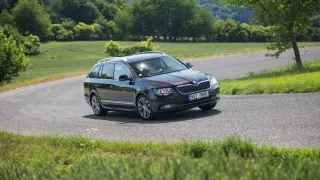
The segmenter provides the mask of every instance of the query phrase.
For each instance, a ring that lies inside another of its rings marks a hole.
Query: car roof
[[[148,59],[160,57],[165,56],[167,56],[163,53],[141,53],[143,54],[138,54],[127,56],[121,57],[117,57],[107,58],[99,61],[98,63],[99,65],[99,62],[107,63],[114,62],[123,62],[130,63],[134,62],[141,61]]]

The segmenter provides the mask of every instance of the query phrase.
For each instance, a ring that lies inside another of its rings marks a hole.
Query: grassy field
[[[32,58],[32,66],[27,71],[22,73],[19,78],[15,78],[11,84],[6,84],[0,85],[0,92],[7,90],[16,88],[27,85],[73,76],[86,73],[97,61],[108,56],[108,55],[104,53],[104,46],[107,41],[87,41],[85,42],[55,42],[45,43],[41,45],[41,51],[44,54]],[[228,54],[249,52],[262,51],[266,50],[267,43],[154,43],[161,48],[158,49],[183,60],[204,57],[210,57]],[[320,46],[320,43],[300,43],[299,47]],[[120,42],[121,45],[125,46],[129,46],[137,42]]]
[[[223,141],[215,142],[188,142],[171,144],[167,143],[142,143],[108,142],[77,137],[72,138],[50,137],[33,137],[9,134],[0,131],[0,179],[78,179],[160,179],[167,180],[174,179],[189,180],[206,179],[320,179],[320,155],[319,150],[313,149],[281,149],[273,147],[258,147],[254,145],[249,141],[245,141],[235,138],[230,138]]]
[[[320,92],[320,60],[306,63],[304,65],[305,69],[302,71],[298,71],[295,66],[289,66],[273,69],[267,70],[263,72],[257,73],[252,73],[248,76],[240,79],[220,82],[221,89],[221,93],[225,95],[248,94],[260,94],[283,93],[297,93],[316,92]]]

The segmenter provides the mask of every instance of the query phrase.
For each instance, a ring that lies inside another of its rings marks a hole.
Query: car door
[[[114,87],[114,81],[113,77],[114,71],[114,64],[112,63],[109,63],[102,65],[100,72],[100,78],[96,81],[99,83],[96,83],[96,91],[97,91],[100,98],[101,103],[105,106],[112,106],[111,100],[113,95],[112,90]]]
[[[124,81],[119,81],[119,77],[122,75],[126,75],[131,79],[132,79],[133,76],[129,70],[124,64],[120,63],[116,63],[115,65],[114,78],[114,86],[112,90],[112,100],[115,105],[115,106],[127,109],[135,109],[134,100],[135,91],[134,86],[130,81],[130,80]]]

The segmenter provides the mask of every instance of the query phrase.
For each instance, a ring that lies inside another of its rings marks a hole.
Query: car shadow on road
[[[96,120],[101,120],[118,122],[122,124],[131,123],[149,124],[166,123],[183,121],[200,119],[201,118],[206,118],[220,114],[222,112],[219,110],[215,109],[208,111],[202,111],[197,109],[194,109],[185,111],[177,112],[167,112],[159,114],[155,120],[148,121],[144,120],[142,120],[138,114],[133,112],[110,112],[105,116],[97,116],[93,114],[91,114],[83,116],[84,118]]]

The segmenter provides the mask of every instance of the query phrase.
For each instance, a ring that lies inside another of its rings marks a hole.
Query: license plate
[[[190,101],[191,101],[204,98],[209,97],[209,92],[207,91],[203,91],[205,92],[201,92],[193,94],[188,95],[189,102]]]

